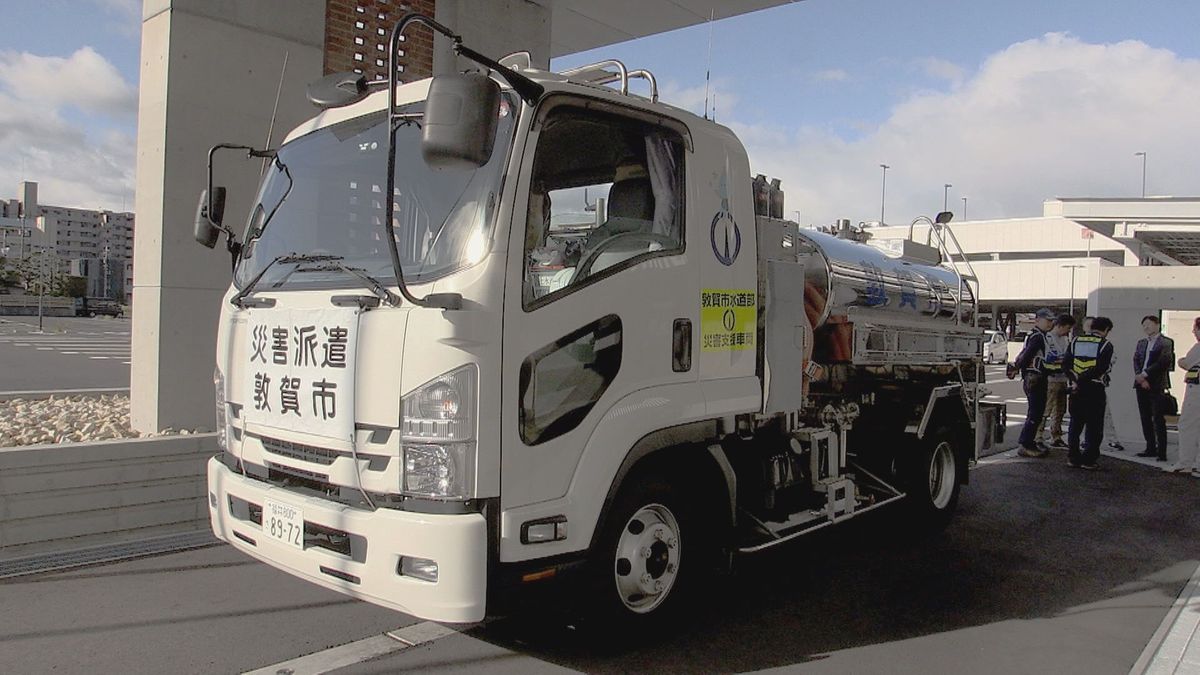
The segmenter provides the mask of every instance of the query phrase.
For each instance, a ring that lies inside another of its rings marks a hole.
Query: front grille
[[[329,484],[329,475],[322,474],[284,465],[268,462],[267,465],[270,472],[277,472],[324,484]]]
[[[342,454],[334,450],[296,443],[264,436],[260,438],[263,448],[269,453],[279,456],[327,466],[332,464]]]

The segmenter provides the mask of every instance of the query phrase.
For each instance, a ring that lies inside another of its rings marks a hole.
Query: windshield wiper
[[[332,257],[323,264],[302,268],[298,266],[287,274],[284,279],[296,272],[304,273],[309,272],[334,271],[343,271],[361,280],[366,288],[382,301],[393,307],[399,306],[402,300],[400,296],[390,291],[377,279],[369,274],[362,268],[348,266],[341,262],[341,257]]]
[[[293,252],[281,255],[272,260],[257,274],[234,296],[230,299],[230,303],[239,308],[246,308],[245,298],[253,292],[266,273],[277,264],[304,263],[318,263],[342,260],[342,256],[328,255],[314,255],[298,254]]]

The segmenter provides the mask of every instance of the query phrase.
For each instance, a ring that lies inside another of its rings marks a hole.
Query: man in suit
[[[1165,391],[1170,386],[1169,374],[1174,365],[1175,359],[1173,341],[1160,333],[1160,320],[1155,314],[1143,317],[1142,326],[1146,336],[1138,342],[1133,354],[1134,384],[1146,449],[1137,455],[1141,457],[1154,457],[1159,461],[1166,461]]]

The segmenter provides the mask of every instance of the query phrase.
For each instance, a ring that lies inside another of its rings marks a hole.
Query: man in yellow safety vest
[[[1063,364],[1071,389],[1069,408],[1071,418],[1068,430],[1068,463],[1071,467],[1095,470],[1103,439],[1106,398],[1107,374],[1112,361],[1113,345],[1106,339],[1113,326],[1112,321],[1106,317],[1096,317],[1091,323],[1091,332],[1077,336],[1069,346]],[[1084,436],[1082,449],[1079,443]]]

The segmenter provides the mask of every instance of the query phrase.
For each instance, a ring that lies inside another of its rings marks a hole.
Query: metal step
[[[883,499],[873,504],[859,508],[852,513],[840,517],[835,520],[823,515],[804,519],[799,525],[789,525],[777,532],[772,532],[771,537],[749,542],[744,542],[738,546],[737,552],[742,554],[755,553],[785,543],[803,535],[817,531],[834,524],[840,523],[904,498],[905,494],[900,494]]]

